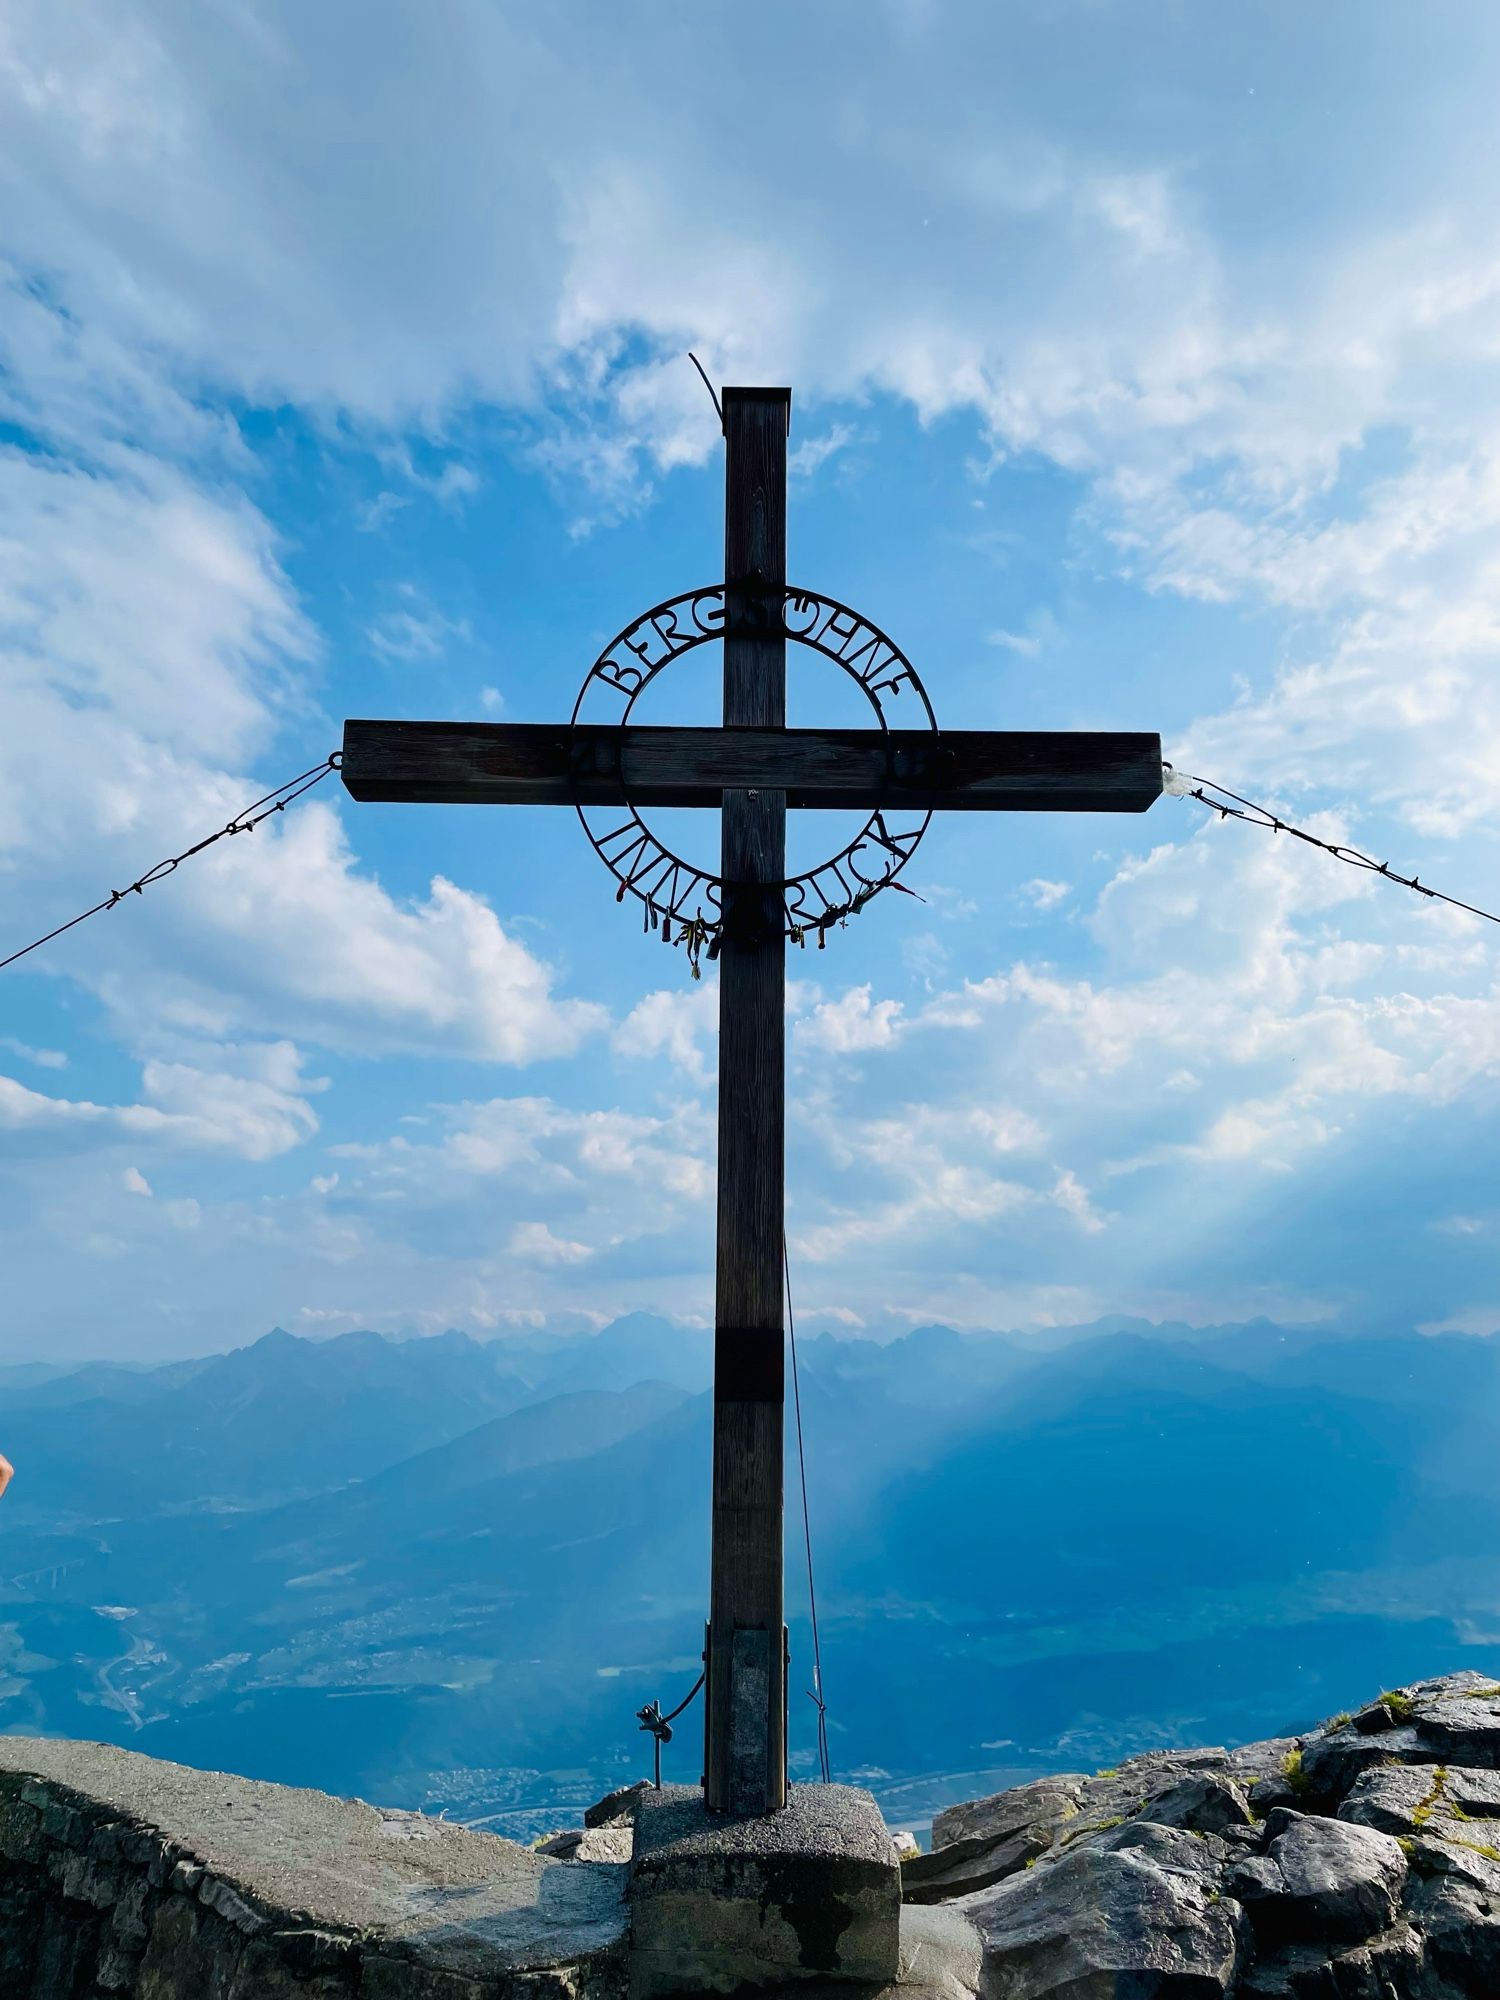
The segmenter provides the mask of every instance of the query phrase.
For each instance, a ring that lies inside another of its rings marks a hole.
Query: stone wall
[[[416,1815],[157,1762],[107,1746],[0,1737],[0,1995],[10,2000],[350,2000],[619,2000],[626,1985],[624,1867],[556,1861],[498,1839]]]

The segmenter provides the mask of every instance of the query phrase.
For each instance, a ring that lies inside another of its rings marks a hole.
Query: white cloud
[[[49,1069],[60,1069],[68,1066],[68,1055],[63,1051],[34,1047],[11,1036],[0,1036],[0,1047],[30,1064]]]
[[[1470,1306],[1443,1318],[1420,1323],[1417,1330],[1423,1334],[1431,1336],[1454,1333],[1483,1338],[1493,1337],[1500,1332],[1500,1306],[1490,1305]]]
[[[1009,651],[1027,658],[1035,657],[1041,651],[1041,639],[1033,634],[1013,632],[1002,628],[997,628],[986,634],[986,644]]]
[[[371,500],[358,506],[356,517],[357,525],[362,532],[377,533],[387,525],[409,502],[406,496],[389,489],[383,489]]]
[[[273,3],[253,13],[243,8],[192,21],[146,4],[120,10],[106,45],[78,41],[46,5],[20,5],[7,19],[3,69],[12,162],[23,181],[6,203],[16,249],[67,278],[71,305],[254,395],[316,404],[333,398],[383,416],[443,394],[446,370],[466,368],[502,394],[524,390],[527,353],[545,345],[557,204],[540,143],[554,104],[584,106],[561,88],[569,67],[494,16],[434,15],[397,58],[380,23],[366,15],[353,70],[350,36],[308,37],[305,16]],[[355,124],[328,117],[328,106],[344,99]],[[497,170],[512,199],[493,201]],[[357,131],[382,103],[383,124]]]
[[[1377,939],[1401,928],[1401,913],[1371,900],[1375,885],[1289,843],[1278,846],[1246,829],[1205,826],[1182,848],[1161,848],[1119,874],[1099,902],[1093,927],[1113,955],[1116,977],[1102,984],[1022,963],[996,978],[935,997],[921,1016],[928,1027],[981,1033],[1003,1017],[1023,1036],[1023,1062],[1059,1106],[1095,1090],[1102,1079],[1129,1078],[1132,1104],[1143,1086],[1175,1099],[1172,1134],[1162,1151],[1280,1166],[1329,1143],[1364,1102],[1404,1096],[1440,1106],[1500,1070],[1500,985],[1489,962],[1452,949],[1466,920],[1433,917],[1425,945],[1400,945],[1403,990],[1390,990],[1390,952]],[[1342,926],[1376,927],[1376,940],[1329,939],[1321,918],[1334,909]]]
[[[709,12],[688,36],[642,37],[604,8],[532,35],[490,13],[439,5],[394,35],[388,3],[362,14],[360,35],[316,35],[288,0],[196,18],[139,0],[117,18],[107,62],[38,3],[11,10],[0,74],[10,140],[12,254],[23,266],[15,350],[54,424],[97,435],[130,422],[191,451],[223,450],[228,427],[192,400],[201,385],[348,414],[374,435],[395,485],[374,503],[384,517],[411,492],[450,506],[472,495],[478,474],[441,442],[445,418],[484,397],[526,410],[543,460],[598,481],[596,514],[636,503],[657,471],[706,456],[717,426],[683,350],[695,343],[715,375],[794,379],[808,404],[898,394],[927,422],[960,411],[978,421],[994,457],[1037,451],[1093,483],[1093,515],[1137,575],[1158,590],[1381,617],[1336,639],[1208,742],[1226,776],[1319,774],[1333,755],[1410,809],[1479,814],[1500,766],[1488,566],[1500,408],[1487,365],[1500,334],[1500,251],[1464,133],[1488,120],[1487,64],[1454,23],[1442,122],[1413,124],[1408,79],[1391,59],[1361,69],[1357,103],[1387,131],[1401,202],[1372,201],[1300,47],[1306,24],[1278,27],[1282,101],[1320,129],[1318,222],[1243,210],[1243,188],[1276,162],[1264,133],[1205,126],[1203,90],[1184,86],[1145,129],[1127,109],[1145,54],[1122,20],[1092,20],[1088,56],[1068,41],[1069,103],[1090,103],[1086,143],[1029,79],[1070,33],[1063,13],[955,11],[944,36],[914,35],[890,13],[783,16],[800,58],[788,67],[734,45],[737,73],[775,78],[773,125],[755,88],[709,114],[698,83],[724,67],[732,24]],[[462,626],[399,605],[371,628],[386,657],[430,660]],[[1335,489],[1367,440],[1390,430],[1411,441],[1412,463],[1361,492]],[[1151,74],[1198,79],[1199,37],[1153,36]],[[854,426],[837,416],[796,441],[802,465],[848,441]],[[994,639],[1032,658],[1048,635],[1031,621]],[[650,114],[650,152],[620,143],[634,108]],[[1440,754],[1448,719],[1474,717],[1460,754]],[[751,185],[733,164],[752,129],[762,167]],[[1432,722],[1402,747],[1402,717],[1420,704]],[[831,119],[822,81],[834,55],[843,85]]]
[[[902,1002],[892,999],[872,1000],[872,988],[867,984],[849,989],[835,1001],[817,1001],[809,1015],[797,1021],[793,1034],[799,1045],[839,1054],[889,1047],[904,1031]]]
[[[653,1205],[663,1214],[675,1203],[704,1201],[712,1183],[705,1155],[711,1143],[711,1118],[698,1107],[682,1105],[663,1117],[650,1117],[618,1110],[573,1110],[546,1098],[499,1098],[434,1110],[441,1134],[432,1140],[393,1139],[372,1144],[343,1144],[334,1149],[342,1159],[359,1163],[363,1187],[398,1185],[426,1200],[462,1194],[479,1182],[511,1179],[534,1194],[593,1196],[602,1187],[627,1207],[639,1196],[640,1227],[657,1228],[660,1218],[650,1219]]]
[[[410,489],[410,493],[382,492],[371,510],[378,518],[362,523],[367,527],[378,527],[396,511],[408,504],[412,493],[421,495],[451,512],[459,510],[465,502],[479,492],[483,481],[474,467],[455,457],[444,460],[431,471],[418,463],[409,444],[404,440],[392,439],[381,443],[378,455],[384,468],[399,475]]]
[[[341,405],[384,424],[477,394],[526,402],[551,378],[593,398],[602,476],[625,477],[612,447],[643,439],[659,466],[703,456],[716,426],[682,351],[697,342],[713,376],[795,380],[814,397],[894,388],[930,417],[967,404],[1007,443],[1102,462],[1104,444],[1151,425],[1223,427],[1242,411],[1241,370],[1286,355],[1225,298],[1185,175],[1162,167],[1116,119],[1120,77],[1140,60],[1127,35],[1109,28],[1087,76],[1069,49],[1073,86],[1103,99],[1090,146],[1069,148],[1038,135],[1034,94],[1007,49],[1012,23],[961,17],[951,38],[913,46],[883,19],[787,18],[800,59],[789,66],[732,45],[745,91],[709,115],[697,85],[729,59],[732,24],[710,14],[688,36],[644,37],[598,8],[540,38],[488,14],[439,5],[400,38],[381,31],[389,8],[362,15],[363,35],[313,36],[299,11],[271,0],[254,17],[219,15],[192,28],[160,6],[138,5],[118,22],[108,62],[77,45],[40,4],[12,12],[6,63],[19,250],[62,275],[75,310],[252,396]],[[751,138],[769,142],[753,184],[731,164]],[[637,113],[652,122],[649,153],[619,141]],[[823,79],[832,64],[842,77],[838,115],[830,120]],[[627,333],[646,350],[609,379]],[[1427,311],[1452,312],[1435,271]],[[1156,150],[1191,156],[1167,126]]]
[[[856,427],[850,423],[836,422],[824,431],[802,439],[788,454],[787,469],[791,477],[812,478],[827,461],[854,443],[863,441]]]
[[[260,1061],[264,1051],[222,1051],[227,1059],[243,1052],[260,1075],[194,1067],[184,1063],[146,1063],[142,1077],[142,1102],[105,1106],[89,1100],[52,1097],[31,1090],[10,1078],[0,1077],[0,1126],[11,1135],[12,1153],[33,1149],[48,1155],[151,1141],[174,1150],[225,1152],[251,1160],[267,1160],[305,1141],[317,1128],[317,1119],[302,1093],[319,1085],[301,1078],[296,1051],[283,1051],[285,1059],[268,1065]],[[121,1175],[122,1186],[137,1194],[151,1191],[137,1169],[130,1166]]]
[[[713,1068],[708,1051],[717,1038],[719,997],[717,980],[707,979],[685,988],[667,988],[651,992],[636,1003],[614,1031],[613,1046],[620,1055],[635,1059],[654,1059],[663,1055],[697,1087],[705,1087],[713,1081]]]
[[[313,432],[369,447],[381,489],[356,518],[371,530],[468,505],[480,478],[468,444],[500,404],[506,438],[566,482],[587,483],[586,520],[628,513],[666,472],[717,449],[713,414],[681,352],[694,343],[717,378],[793,380],[804,470],[851,446],[878,397],[898,397],[926,424],[961,417],[976,482],[1020,457],[1049,464],[1047,492],[1082,498],[1064,555],[1163,597],[1263,614],[1246,645],[1276,662],[1226,704],[1215,659],[1171,694],[1186,765],[1318,815],[1310,823],[1369,845],[1411,838],[1410,863],[1483,902],[1499,765],[1500,281],[1489,184],[1468,157],[1492,121],[1493,63],[1481,16],[1445,26],[1443,91],[1414,85],[1394,14],[1376,7],[1355,86],[1333,102],[1305,54],[1313,13],[1277,24],[1278,129],[1318,132],[1299,164],[1317,200],[1276,201],[1282,142],[1202,83],[1202,39],[1074,8],[773,10],[732,103],[703,96],[737,28],[715,9],[662,37],[603,7],[532,27],[459,5],[314,18],[288,1],[197,11],[127,0],[95,46],[56,8],[21,0],[0,30],[7,258],[0,412],[43,449],[0,452],[1,869],[19,939],[218,824],[329,731],[315,703],[321,651],[268,516],[235,488],[256,465],[227,408],[289,405]],[[1006,1255],[1079,1259],[1102,1240],[1139,1301],[1172,1289],[1122,1248],[1137,1187],[1191,1188],[1187,1232],[1213,1230],[1215,1194],[1356,1144],[1369,1106],[1457,1107],[1494,1077],[1500,1026],[1492,956],[1463,922],[1243,828],[1193,831],[1184,806],[1159,847],[1118,871],[1065,965],[1002,961],[962,982],[935,941],[913,943],[928,1001],[859,982],[801,1007],[793,1048],[817,1052],[833,1114],[890,1058],[903,1066],[889,1104],[929,1090],[935,1121],[839,1117],[832,1140],[857,1187],[806,1191],[807,1238],[869,1286],[882,1257],[949,1245],[946,1305],[978,1316]],[[7,1079],[3,1114],[19,1151],[110,1155],[90,1241],[121,1243],[122,1149],[264,1159],[309,1142],[317,1123],[301,1068],[255,1070],[246,1043],[525,1062],[604,1045],[605,1010],[557,995],[557,976],[476,893],[445,876],[396,895],[363,869],[328,793],[33,961],[71,976],[142,1070],[138,1103],[43,1095]],[[696,1124],[496,1103],[435,1116],[434,1138],[381,1146],[277,1207],[157,1201],[214,1256],[239,1244],[333,1276],[308,1311],[351,1312],[348,1270],[375,1245],[402,1309],[495,1324],[525,1314],[507,1266],[466,1257],[425,1303],[418,1249],[367,1219],[517,1183],[558,1203],[524,1225],[622,1270],[642,1185],[657,1236],[707,1192],[709,1139]],[[710,1081],[713,990],[641,999],[609,1046],[669,1061],[693,1092]],[[423,664],[469,633],[421,595],[399,591],[366,620],[382,658]],[[1007,1297],[1064,1317],[1088,1305],[1093,1281],[1070,1261],[1066,1279],[1017,1276]],[[992,640],[1027,663],[1049,654],[1056,627],[1020,599]],[[1072,891],[1040,873],[1021,891],[1044,914]],[[1375,174],[1362,132],[1387,134]],[[568,1275],[532,1257],[528,1282]],[[1017,563],[1027,534],[997,530]],[[1037,86],[1065,73],[1067,104]]]
[[[359,872],[337,821],[325,808],[301,812],[280,834],[281,855],[257,849],[263,867],[223,868],[218,882],[199,871],[204,904],[194,912],[200,926],[238,961],[236,923],[247,927],[271,957],[268,980],[284,1016],[310,1038],[343,1048],[441,1050],[521,1063],[570,1052],[605,1024],[605,1011],[594,1003],[555,999],[550,970],[504,928],[482,898],[438,876],[423,901],[401,905]],[[238,1025],[252,1018],[264,985],[246,952],[236,985],[209,998],[190,981],[165,975],[155,1000],[158,1019],[191,1018],[205,1003]]]
[[[1045,605],[1031,613],[1020,632],[1008,632],[1003,625],[984,635],[984,644],[1017,654],[1024,660],[1034,660],[1038,655],[1053,649],[1061,635],[1058,621]]]
[[[149,741],[165,768],[210,746],[217,756],[240,757],[268,741],[278,709],[295,700],[288,668],[312,659],[317,645],[278,568],[274,536],[266,520],[244,500],[210,494],[161,462],[134,455],[105,474],[60,459],[0,449],[0,533],[8,553],[0,603],[0,633],[8,694],[8,726],[1,755],[12,802],[36,792],[27,817],[55,841],[72,814],[70,790],[36,783],[35,756],[50,745],[49,764],[71,759],[119,773],[114,785],[104,782],[91,816],[99,832],[119,833],[134,823],[130,787]],[[13,814],[0,814],[0,852],[16,840]]]
[[[1021,891],[1039,911],[1050,911],[1066,900],[1071,891],[1071,885],[1066,882],[1036,878],[1022,884]]]
[[[467,642],[472,634],[467,620],[452,620],[424,601],[414,586],[408,583],[397,587],[403,602],[379,615],[366,629],[366,637],[380,657],[405,663],[436,660],[444,657],[453,641]]]
[[[944,1163],[919,1193],[856,1210],[836,1211],[830,1220],[796,1229],[792,1242],[797,1255],[816,1265],[859,1254],[865,1247],[878,1244],[886,1249],[918,1235],[930,1254],[941,1242],[951,1225],[988,1225],[1026,1206],[1033,1196],[1025,1186],[1003,1178]]]
[[[1088,1192],[1070,1169],[1065,1169],[1057,1175],[1051,1193],[1051,1198],[1058,1207],[1077,1220],[1083,1228],[1092,1233],[1100,1232],[1106,1224],[1096,1212]]]
[[[290,673],[314,659],[317,643],[279,568],[270,525],[247,503],[200,490],[183,474],[137,455],[108,476],[65,460],[0,451],[0,534],[8,552],[0,599],[0,675],[8,724],[0,745],[0,868],[14,883],[6,901],[12,936],[36,935],[229,820],[263,789],[240,761],[264,755],[282,727],[296,726],[299,762],[327,731]],[[101,998],[127,1040],[166,1026],[218,1038],[278,1031],[339,1046],[447,1049],[518,1061],[568,1051],[604,1022],[600,1008],[553,998],[551,973],[474,894],[438,877],[422,900],[399,903],[362,871],[333,810],[311,799],[247,837],[220,843],[118,915],[97,918],[30,963],[65,970]]]
[[[799,1323],[810,1324],[823,1323],[857,1332],[865,1328],[868,1322],[858,1313],[847,1306],[814,1303],[800,1307],[798,1313]]]
[[[90,1195],[85,1205],[124,1255],[151,1258],[170,1232],[172,1309],[202,1318],[214,1298],[233,1291],[232,1324],[250,1334],[298,1312],[302,1320],[437,1332],[454,1325],[485,1331],[511,1326],[589,1327],[631,1307],[702,1309],[704,1293],[700,1258],[682,1259],[676,1243],[685,1228],[699,1247],[711,1242],[713,1118],[689,1104],[657,1117],[573,1109],[546,1098],[504,1098],[428,1109],[421,1125],[407,1118],[394,1136],[324,1148],[337,1169],[277,1192],[195,1194],[192,1214],[183,1202],[151,1232]],[[56,1227],[77,1230],[77,1181],[57,1188]],[[148,1206],[121,1192],[119,1199],[143,1213]]]
[[[1043,1136],[1033,1116],[1011,1105],[906,1105],[898,1114],[873,1116],[813,1102],[801,1108],[803,1126],[811,1128],[838,1173],[834,1182],[821,1181],[805,1212],[821,1213],[823,1220],[791,1225],[797,1254],[819,1265],[854,1256],[866,1247],[923,1244],[930,1255],[957,1233],[983,1228],[1038,1201],[1051,1201],[1079,1216],[1079,1192],[1069,1187],[1064,1198],[1011,1172],[997,1175],[991,1163],[998,1157],[1035,1152]],[[843,1190],[850,1185],[867,1189],[865,1201],[853,1207]]]
[[[545,1265],[575,1265],[587,1260],[591,1254],[588,1244],[558,1237],[543,1222],[529,1222],[516,1224],[510,1236],[509,1249],[512,1255],[525,1261]]]
[[[1044,1140],[1043,1128],[1033,1114],[1013,1103],[961,1101],[957,1103],[908,1103],[899,1112],[840,1119],[827,1127],[826,1146],[834,1158],[846,1163],[862,1159],[873,1164],[891,1166],[914,1182],[936,1173],[962,1152],[979,1161],[1038,1150]]]

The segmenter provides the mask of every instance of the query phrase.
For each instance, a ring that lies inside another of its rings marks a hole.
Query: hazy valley
[[[183,1761],[438,1809],[524,1835],[650,1762],[633,1712],[653,1696],[672,1706],[697,1675],[705,1592],[710,1340],[638,1315],[588,1339],[390,1341],[368,1333],[315,1344],[278,1333],[235,1353],[160,1368],[0,1369],[0,1439],[19,1471],[0,1518],[0,1729],[106,1738]],[[892,1823],[923,1823],[937,1805],[1040,1769],[1093,1768],[1154,1744],[1238,1740],[1300,1726],[1376,1687],[1500,1656],[1500,1503],[1492,1476],[1500,1434],[1500,1366],[1490,1341],[1404,1336],[1328,1339],[1262,1324],[1213,1331],[1110,1325],[1046,1345],[925,1328],[892,1345],[816,1339],[803,1347],[803,1396],[832,1746],[837,1774],[873,1784]],[[794,1690],[808,1683],[800,1529],[788,1522]],[[700,1710],[692,1708],[666,1754],[672,1776],[697,1779]],[[793,1755],[811,1768],[812,1706],[793,1693]]]

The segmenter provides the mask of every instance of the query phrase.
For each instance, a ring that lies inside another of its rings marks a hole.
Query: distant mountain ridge
[[[196,1363],[173,1363],[144,1374],[96,1367],[78,1372],[79,1395],[69,1398],[66,1376],[5,1397],[8,1454],[29,1466],[23,1504],[109,1513],[217,1503],[262,1503],[287,1491],[311,1491],[371,1472],[514,1406],[530,1392],[527,1380],[497,1368],[493,1353],[458,1334],[421,1344],[392,1342],[375,1333],[353,1333],[327,1343],[311,1343],[276,1329],[252,1345]]]

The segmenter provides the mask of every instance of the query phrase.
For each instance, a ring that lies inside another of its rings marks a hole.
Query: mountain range
[[[648,1765],[633,1713],[650,1698],[672,1707],[698,1675],[706,1583],[711,1337],[641,1314],[587,1337],[393,1340],[367,1331],[316,1343],[278,1331],[239,1351],[156,1368],[0,1369],[0,1439],[18,1474],[0,1516],[0,1730],[101,1737],[185,1761],[435,1808],[523,1834]],[[920,1823],[947,1800],[1062,1764],[1088,1768],[1155,1745],[1238,1739],[1302,1727],[1353,1690],[1456,1667],[1500,1665],[1500,1497],[1492,1477],[1500,1431],[1500,1358],[1492,1341],[1396,1334],[1336,1337],[1262,1323],[1204,1331],[1117,1321],[1042,1343],[928,1326],[890,1344],[824,1337],[801,1344],[802,1402],[832,1748],[839,1774],[875,1785],[893,1822]],[[788,1598],[797,1689],[809,1676],[800,1519],[788,1515]],[[690,1709],[666,1755],[671,1776],[696,1780],[699,1714]],[[814,1717],[798,1692],[792,1716],[794,1767],[811,1767]]]

